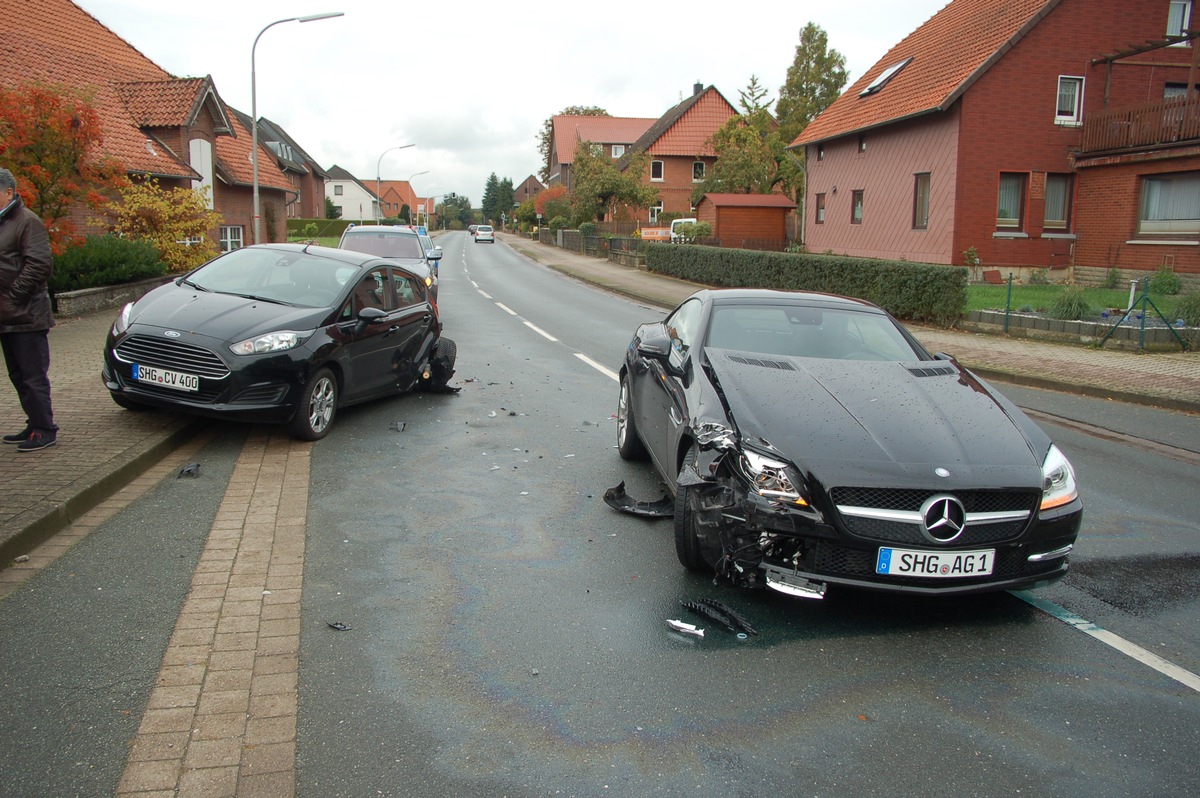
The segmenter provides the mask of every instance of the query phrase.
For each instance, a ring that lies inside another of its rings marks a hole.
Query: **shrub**
[[[1044,285],[1049,284],[1048,270],[1044,268],[1033,269],[1027,283],[1034,285]]]
[[[552,231],[563,229],[568,226],[568,221],[566,217],[562,215],[558,215],[551,219],[549,225]]]
[[[1078,320],[1089,318],[1093,313],[1092,309],[1086,298],[1083,287],[1078,286],[1070,286],[1058,294],[1051,303],[1048,314],[1051,318],[1062,320]]]
[[[1185,324],[1190,327],[1200,327],[1200,292],[1194,292],[1186,295],[1180,299],[1175,308],[1175,316],[1183,320]]]
[[[48,285],[52,293],[126,283],[167,274],[168,268],[153,243],[145,239],[131,239],[106,236],[88,236],[82,245],[68,248],[54,259],[53,273]]]
[[[1115,289],[1121,284],[1121,269],[1113,267],[1107,270],[1106,276],[1102,286],[1107,289]]]
[[[318,224],[311,222],[303,227],[303,234],[310,238],[315,238],[318,233]]]
[[[593,237],[596,233],[596,224],[593,222],[585,222],[579,225],[578,229],[581,235],[585,237]]]
[[[1156,272],[1150,281],[1151,290],[1156,294],[1169,295],[1175,295],[1179,293],[1181,289],[1181,282],[1179,278],[1169,266],[1163,265]]]

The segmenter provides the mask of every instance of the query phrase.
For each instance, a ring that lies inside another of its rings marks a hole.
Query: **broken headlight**
[[[772,459],[749,450],[743,450],[739,459],[740,466],[743,473],[750,481],[754,490],[759,496],[776,501],[788,502],[801,507],[808,507],[809,503],[796,484],[789,472],[791,468],[787,463]]]

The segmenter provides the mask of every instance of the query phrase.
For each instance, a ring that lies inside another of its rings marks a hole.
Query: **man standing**
[[[52,272],[52,256],[48,236],[42,220],[24,205],[16,190],[16,180],[9,170],[0,167],[0,338],[9,376],[27,419],[23,432],[3,436],[4,444],[16,444],[18,452],[33,452],[55,445],[58,428],[53,419],[48,372],[50,363],[48,331],[54,325],[47,283]]]

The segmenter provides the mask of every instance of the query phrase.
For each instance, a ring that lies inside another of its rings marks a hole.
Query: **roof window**
[[[884,88],[890,80],[912,61],[912,56],[887,68],[869,85],[860,93],[860,96],[867,96],[878,92]]]

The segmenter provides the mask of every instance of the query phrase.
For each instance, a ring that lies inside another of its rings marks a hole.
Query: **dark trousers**
[[[41,331],[0,333],[0,339],[9,377],[17,393],[29,427],[42,433],[55,432],[59,429],[53,419],[48,371],[50,364],[48,330]]]

